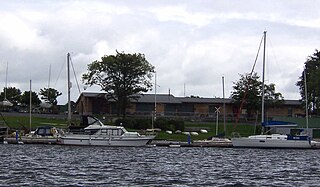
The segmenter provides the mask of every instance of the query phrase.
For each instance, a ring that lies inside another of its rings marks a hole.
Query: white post
[[[220,107],[215,107],[216,111],[215,110],[216,114],[216,137],[218,134],[218,119],[220,111]]]

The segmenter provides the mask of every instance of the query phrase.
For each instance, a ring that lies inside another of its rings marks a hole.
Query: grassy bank
[[[207,139],[216,136],[216,122],[206,122],[208,123],[200,122],[185,122],[185,131],[192,131],[197,132],[200,134],[197,136],[191,136],[192,140],[196,140]],[[67,128],[67,123],[66,119],[59,117],[45,116],[47,117],[32,117],[31,129],[34,130],[40,126],[44,126],[48,125],[57,127],[65,129]],[[255,131],[255,127],[253,124],[249,124],[239,123],[234,127],[235,123],[226,123],[226,128],[227,130],[225,134],[226,137],[231,137],[233,132],[237,132],[241,134],[241,136],[247,136],[252,135]],[[30,121],[29,116],[4,116],[4,119],[8,125],[12,129],[21,129],[21,130],[30,128]],[[187,141],[188,138],[187,135],[181,134],[169,134],[163,131],[158,133],[156,139],[170,140],[183,141]],[[221,134],[224,130],[223,124],[219,122],[218,134]],[[200,129],[206,129],[209,133],[200,133]],[[5,123],[1,118],[0,122]],[[133,128],[132,131],[136,131]]]

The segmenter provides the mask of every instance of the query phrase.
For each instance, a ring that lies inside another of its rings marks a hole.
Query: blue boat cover
[[[297,126],[297,124],[292,122],[278,121],[267,121],[263,123],[262,122],[262,126],[267,127],[290,127]]]

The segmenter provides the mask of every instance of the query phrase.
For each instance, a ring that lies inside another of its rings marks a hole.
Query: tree
[[[30,103],[30,91],[26,91],[22,94],[21,99],[21,104],[25,106],[28,106]],[[31,99],[32,105],[37,106],[41,103],[41,100],[39,98],[37,93],[35,92],[31,92]]]
[[[308,102],[307,100],[308,111],[312,114],[319,115],[320,113],[320,52],[316,49],[314,54],[308,57],[305,63],[304,68],[304,69],[296,84],[299,88],[301,97],[304,105],[305,107],[306,99],[305,90],[305,86],[304,71],[306,74],[306,82],[308,94]]]
[[[130,103],[130,99],[136,99],[138,98],[137,94],[149,91],[152,87],[151,78],[154,71],[154,67],[148,62],[143,54],[126,54],[123,52],[119,53],[120,52],[116,51],[116,55],[106,55],[101,58],[101,61],[95,61],[89,64],[88,63],[87,73],[83,74],[82,78],[84,83],[90,86],[95,85],[99,85],[103,91],[107,92],[106,99],[114,99],[117,103],[118,115],[122,114],[125,118],[125,111]]]
[[[234,82],[233,90],[232,93],[231,97],[232,97],[236,106],[240,107],[240,106],[243,101],[243,105],[242,107],[247,109],[247,112],[248,116],[252,116],[252,112],[261,111],[262,88],[262,83],[259,79],[259,77],[257,73],[253,73],[251,77],[250,74],[246,74],[240,75],[240,79],[238,82]],[[265,101],[266,105],[270,107],[275,106],[282,103],[283,101],[283,97],[281,93],[276,93],[275,90],[275,84],[270,83],[272,84],[269,85],[265,84]]]
[[[2,93],[1,91],[1,100],[2,102],[5,98],[6,97],[6,99],[10,101],[14,106],[18,106],[16,105],[20,104],[21,100],[21,93],[20,89],[18,89],[14,87],[7,87],[9,88],[4,88]],[[6,92],[6,96],[5,95]]]
[[[59,92],[56,89],[52,88],[42,88],[44,89],[40,89],[40,91],[39,95],[41,95],[41,99],[48,103],[53,105],[57,105],[58,101],[57,103],[57,97],[58,97],[63,94]]]

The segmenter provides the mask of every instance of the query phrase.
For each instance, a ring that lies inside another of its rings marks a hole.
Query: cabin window
[[[112,135],[112,129],[108,129],[107,135]]]
[[[85,133],[91,135],[97,134],[96,133],[100,130],[98,129],[93,129],[89,130],[86,130]]]
[[[118,130],[119,129],[113,129],[112,131],[112,135],[117,136],[119,135]]]

